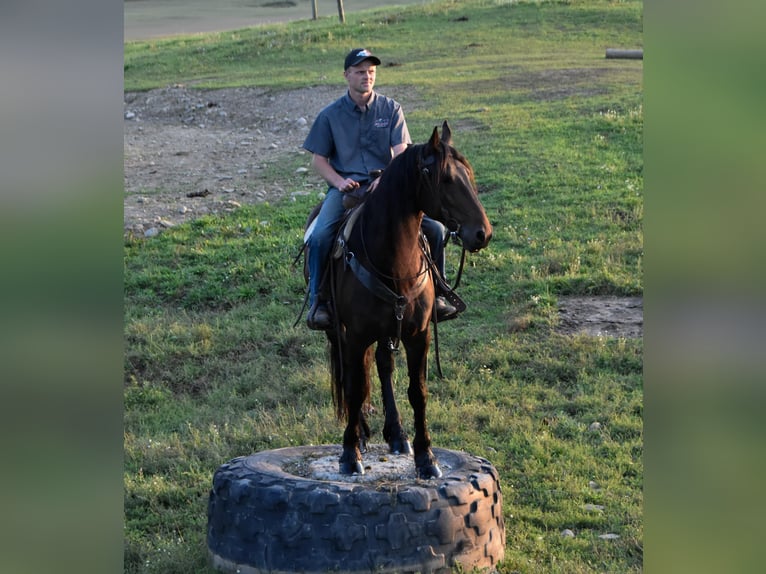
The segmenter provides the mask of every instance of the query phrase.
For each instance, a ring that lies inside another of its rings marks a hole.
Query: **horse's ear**
[[[440,148],[440,139],[437,126],[433,131],[429,142],[430,146],[434,151],[438,151]]]
[[[442,133],[441,138],[443,142],[447,145],[451,145],[451,130],[447,121],[445,119],[442,126]]]

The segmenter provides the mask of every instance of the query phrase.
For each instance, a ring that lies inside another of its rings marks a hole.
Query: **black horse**
[[[408,398],[414,412],[414,455],[418,477],[427,479],[441,476],[441,471],[432,452],[426,417],[426,368],[431,335],[429,329],[434,303],[434,281],[427,251],[420,229],[423,213],[441,222],[457,235],[466,250],[474,252],[486,247],[492,237],[492,227],[478,198],[473,171],[469,163],[451,144],[451,131],[445,120],[440,137],[436,127],[428,143],[411,146],[393,160],[383,173],[375,190],[368,195],[341,243],[342,249],[331,261],[328,275],[336,327],[326,332],[329,341],[333,396],[338,417],[347,421],[340,460],[340,472],[345,474],[364,473],[361,453],[370,434],[363,409],[370,397],[370,372],[373,350],[380,380],[385,417],[383,435],[392,453],[413,453],[394,398],[392,376],[395,350],[401,342],[406,352],[409,379]]]

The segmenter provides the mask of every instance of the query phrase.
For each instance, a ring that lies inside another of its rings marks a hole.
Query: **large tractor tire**
[[[336,474],[340,446],[312,446],[278,449],[236,458],[221,466],[215,474],[209,500],[207,544],[213,566],[220,571],[245,574],[342,572],[347,573],[447,573],[458,567],[465,571],[476,569],[493,570],[504,555],[505,536],[501,490],[497,471],[487,460],[462,452],[433,448],[444,475],[436,480],[417,480],[412,456],[390,456],[385,445],[371,445],[364,458],[369,465],[364,475],[343,476]]]

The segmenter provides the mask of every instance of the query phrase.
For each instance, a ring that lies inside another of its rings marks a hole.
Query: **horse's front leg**
[[[414,444],[414,454],[417,477],[424,479],[438,478],[443,475],[431,450],[431,441],[427,426],[426,410],[427,398],[426,378],[427,356],[431,334],[426,330],[420,335],[411,340],[407,344],[407,360],[409,377],[408,398],[413,409],[415,433]]]
[[[396,404],[393,387],[394,353],[389,349],[387,340],[382,340],[378,342],[375,355],[377,370],[381,385],[381,389],[385,418],[383,436],[389,446],[390,451],[394,454],[412,454],[412,448],[401,422],[401,417]]]
[[[344,474],[364,474],[360,446],[363,425],[367,423],[362,418],[362,406],[369,393],[369,361],[365,361],[365,350],[346,349],[344,376],[344,392],[346,399],[348,418],[343,440],[343,451],[339,461],[339,473]]]

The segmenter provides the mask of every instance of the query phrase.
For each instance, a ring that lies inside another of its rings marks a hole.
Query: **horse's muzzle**
[[[464,248],[470,252],[476,252],[486,247],[489,243],[492,237],[492,227],[488,222],[484,225],[475,227],[471,226],[465,226],[460,229],[460,237]]]

